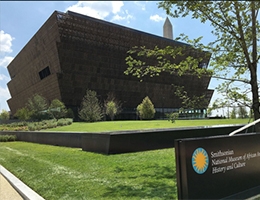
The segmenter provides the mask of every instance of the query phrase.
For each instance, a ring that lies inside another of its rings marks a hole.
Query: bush
[[[57,126],[62,126],[71,125],[73,121],[73,120],[69,118],[65,118],[63,119],[59,119],[57,123],[59,125]]]
[[[50,115],[48,111],[48,104],[46,99],[42,96],[38,94],[35,94],[29,99],[27,103],[27,107],[29,111],[31,114],[31,118],[34,120],[36,120],[40,121],[41,120],[50,118]]]
[[[23,107],[23,108],[18,109],[14,116],[18,118],[20,120],[29,120],[32,114],[27,107]]]
[[[69,118],[74,119],[74,113],[72,109],[70,107],[67,111],[66,117]]]
[[[0,125],[0,131],[33,131],[45,129],[55,128],[58,126],[63,126],[70,125],[73,123],[73,119],[69,118],[63,118],[58,120],[54,119],[49,120],[45,120],[38,122],[17,122],[9,124]]]
[[[143,99],[142,103],[137,106],[137,113],[141,120],[142,119],[150,119],[154,118],[155,112],[156,112],[154,108],[154,106],[148,96],[147,96]]]
[[[0,112],[0,119],[3,120],[9,120],[10,116],[9,112],[5,110],[2,110],[1,114]]]
[[[64,104],[64,103],[57,99],[54,99],[54,101],[53,99],[49,108],[49,111],[55,119],[60,119],[66,117],[67,113],[67,110]]]
[[[97,97],[97,95],[95,91],[87,90],[86,93],[83,98],[81,104],[79,111],[79,118],[84,121],[90,122],[94,122],[102,120],[103,114],[101,106],[101,105]]]
[[[17,139],[15,135],[0,135],[0,142],[4,142],[15,141]]]
[[[175,120],[178,119],[179,115],[179,113],[173,112],[174,113],[166,114],[167,118],[168,116],[168,121],[172,121],[170,122],[175,123]]]

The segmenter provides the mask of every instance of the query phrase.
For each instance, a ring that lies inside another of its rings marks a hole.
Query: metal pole
[[[260,118],[256,120],[238,129],[230,133],[229,136],[232,136],[237,133],[248,128],[249,127],[254,125],[260,122]]]

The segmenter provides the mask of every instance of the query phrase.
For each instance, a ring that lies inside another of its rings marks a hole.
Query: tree
[[[156,111],[155,111],[153,103],[151,101],[147,95],[143,100],[142,103],[137,106],[137,113],[141,120],[142,119],[152,119],[154,116]]]
[[[231,112],[230,115],[231,120],[232,119],[236,119],[237,111],[235,107],[234,107]]]
[[[31,118],[39,121],[44,119],[48,119],[50,117],[48,111],[48,104],[46,99],[42,96],[38,94],[36,94],[29,98],[26,106],[31,114]]]
[[[116,99],[113,93],[109,93],[107,98],[104,104],[105,108],[105,113],[110,117],[111,121],[113,121],[115,116],[121,112],[121,102]]]
[[[212,70],[202,69],[196,66],[201,60],[201,58],[188,57],[178,64],[171,64],[167,56],[173,58],[181,54],[180,48],[168,47],[161,49],[157,48],[149,49],[142,47],[134,48],[128,52],[130,55],[126,60],[129,67],[127,72],[140,77],[147,75],[157,75],[163,72],[168,72],[181,71],[174,73],[185,74],[189,72],[199,76],[210,75],[214,78],[222,79],[223,83],[216,89],[221,93],[229,94],[231,103],[237,105],[239,100],[248,106],[252,108],[255,119],[260,118],[259,107],[259,101],[257,73],[257,65],[260,58],[257,44],[259,36],[259,32],[260,26],[257,18],[260,6],[260,2],[256,1],[167,1],[159,2],[159,8],[163,8],[167,14],[174,18],[185,17],[190,15],[195,19],[199,19],[202,23],[209,22],[213,29],[212,33],[216,38],[215,40],[206,45],[200,43],[202,37],[192,40],[183,34],[175,40],[181,40],[190,44],[198,50],[205,51],[211,53],[211,64]],[[142,60],[131,57],[135,54],[136,56],[156,57],[158,61],[158,65],[147,65]],[[250,104],[247,101],[249,91],[251,93]],[[237,87],[237,83],[242,83],[243,87]],[[257,131],[260,131],[259,123],[256,127]]]
[[[66,105],[65,107],[64,103],[57,99],[56,99],[52,100],[52,101],[49,107],[49,111],[52,115],[53,117],[57,119],[64,118],[66,117],[67,112]]]
[[[32,114],[27,107],[23,107],[23,108],[18,109],[14,116],[18,118],[20,120],[25,120],[25,121],[30,119]]]
[[[241,106],[239,106],[238,109],[237,114],[238,112],[238,117],[244,119],[242,118],[247,118],[248,117],[248,113],[245,107]]]
[[[2,110],[1,114],[0,112],[0,119],[3,120],[9,120],[10,116],[9,112],[5,110]]]
[[[103,115],[101,105],[97,97],[96,91],[86,90],[86,93],[83,98],[81,104],[79,111],[79,118],[83,120],[83,121],[92,122],[99,121],[102,119]]]

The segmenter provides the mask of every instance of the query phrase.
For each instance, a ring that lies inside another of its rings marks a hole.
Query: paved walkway
[[[45,199],[40,196],[16,177],[6,169],[2,166],[0,164],[0,199],[3,200],[21,200],[25,199],[32,200],[43,200]]]
[[[0,199],[3,200],[23,200],[23,199],[20,195],[10,184],[2,175],[1,173],[0,176]]]

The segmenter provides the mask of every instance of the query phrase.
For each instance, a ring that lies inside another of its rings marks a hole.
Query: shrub
[[[108,93],[107,98],[104,103],[105,111],[106,115],[108,115],[111,120],[112,121],[113,121],[115,116],[119,114],[122,110],[122,106],[121,102],[116,99],[113,93],[109,92],[111,93]]]
[[[30,123],[28,126],[28,130],[31,131],[35,131],[36,129],[36,127],[34,123]]]
[[[172,113],[166,114],[167,118],[168,116],[168,121],[172,121],[170,122],[175,123],[175,120],[178,119],[179,115],[179,113],[174,112]]]
[[[17,139],[15,135],[0,135],[0,142],[4,142],[15,141]]]
[[[69,118],[74,119],[74,113],[72,109],[70,107],[67,111],[66,117]]]
[[[9,120],[10,116],[9,112],[5,110],[2,110],[1,114],[0,112],[0,119],[3,120]]]
[[[114,116],[115,116],[117,112],[117,108],[115,102],[111,101],[107,102],[105,105],[106,113],[110,118],[112,122],[114,120]]]
[[[72,124],[73,120],[74,119],[67,118],[63,118],[65,119],[59,119],[57,123],[58,126],[64,126]]]
[[[97,97],[97,95],[95,91],[87,90],[86,93],[83,98],[81,104],[79,111],[79,118],[84,121],[91,122],[99,121],[102,119],[103,115],[101,105]]]
[[[18,118],[20,120],[29,120],[31,118],[32,112],[31,113],[27,107],[23,107],[23,108],[18,109],[14,116]]]
[[[34,120],[38,120],[39,121],[41,120],[50,118],[50,116],[47,110],[48,108],[47,100],[42,96],[38,94],[35,94],[29,99],[27,103],[27,107],[31,114],[31,118]]]
[[[54,99],[54,101],[53,99],[49,108],[49,111],[55,119],[58,119],[66,117],[67,111],[66,107],[65,107],[64,103],[57,99]]]
[[[155,112],[154,106],[148,96],[147,96],[143,99],[142,103],[137,106],[137,113],[141,120],[142,119],[152,119],[154,117],[156,110]]]

